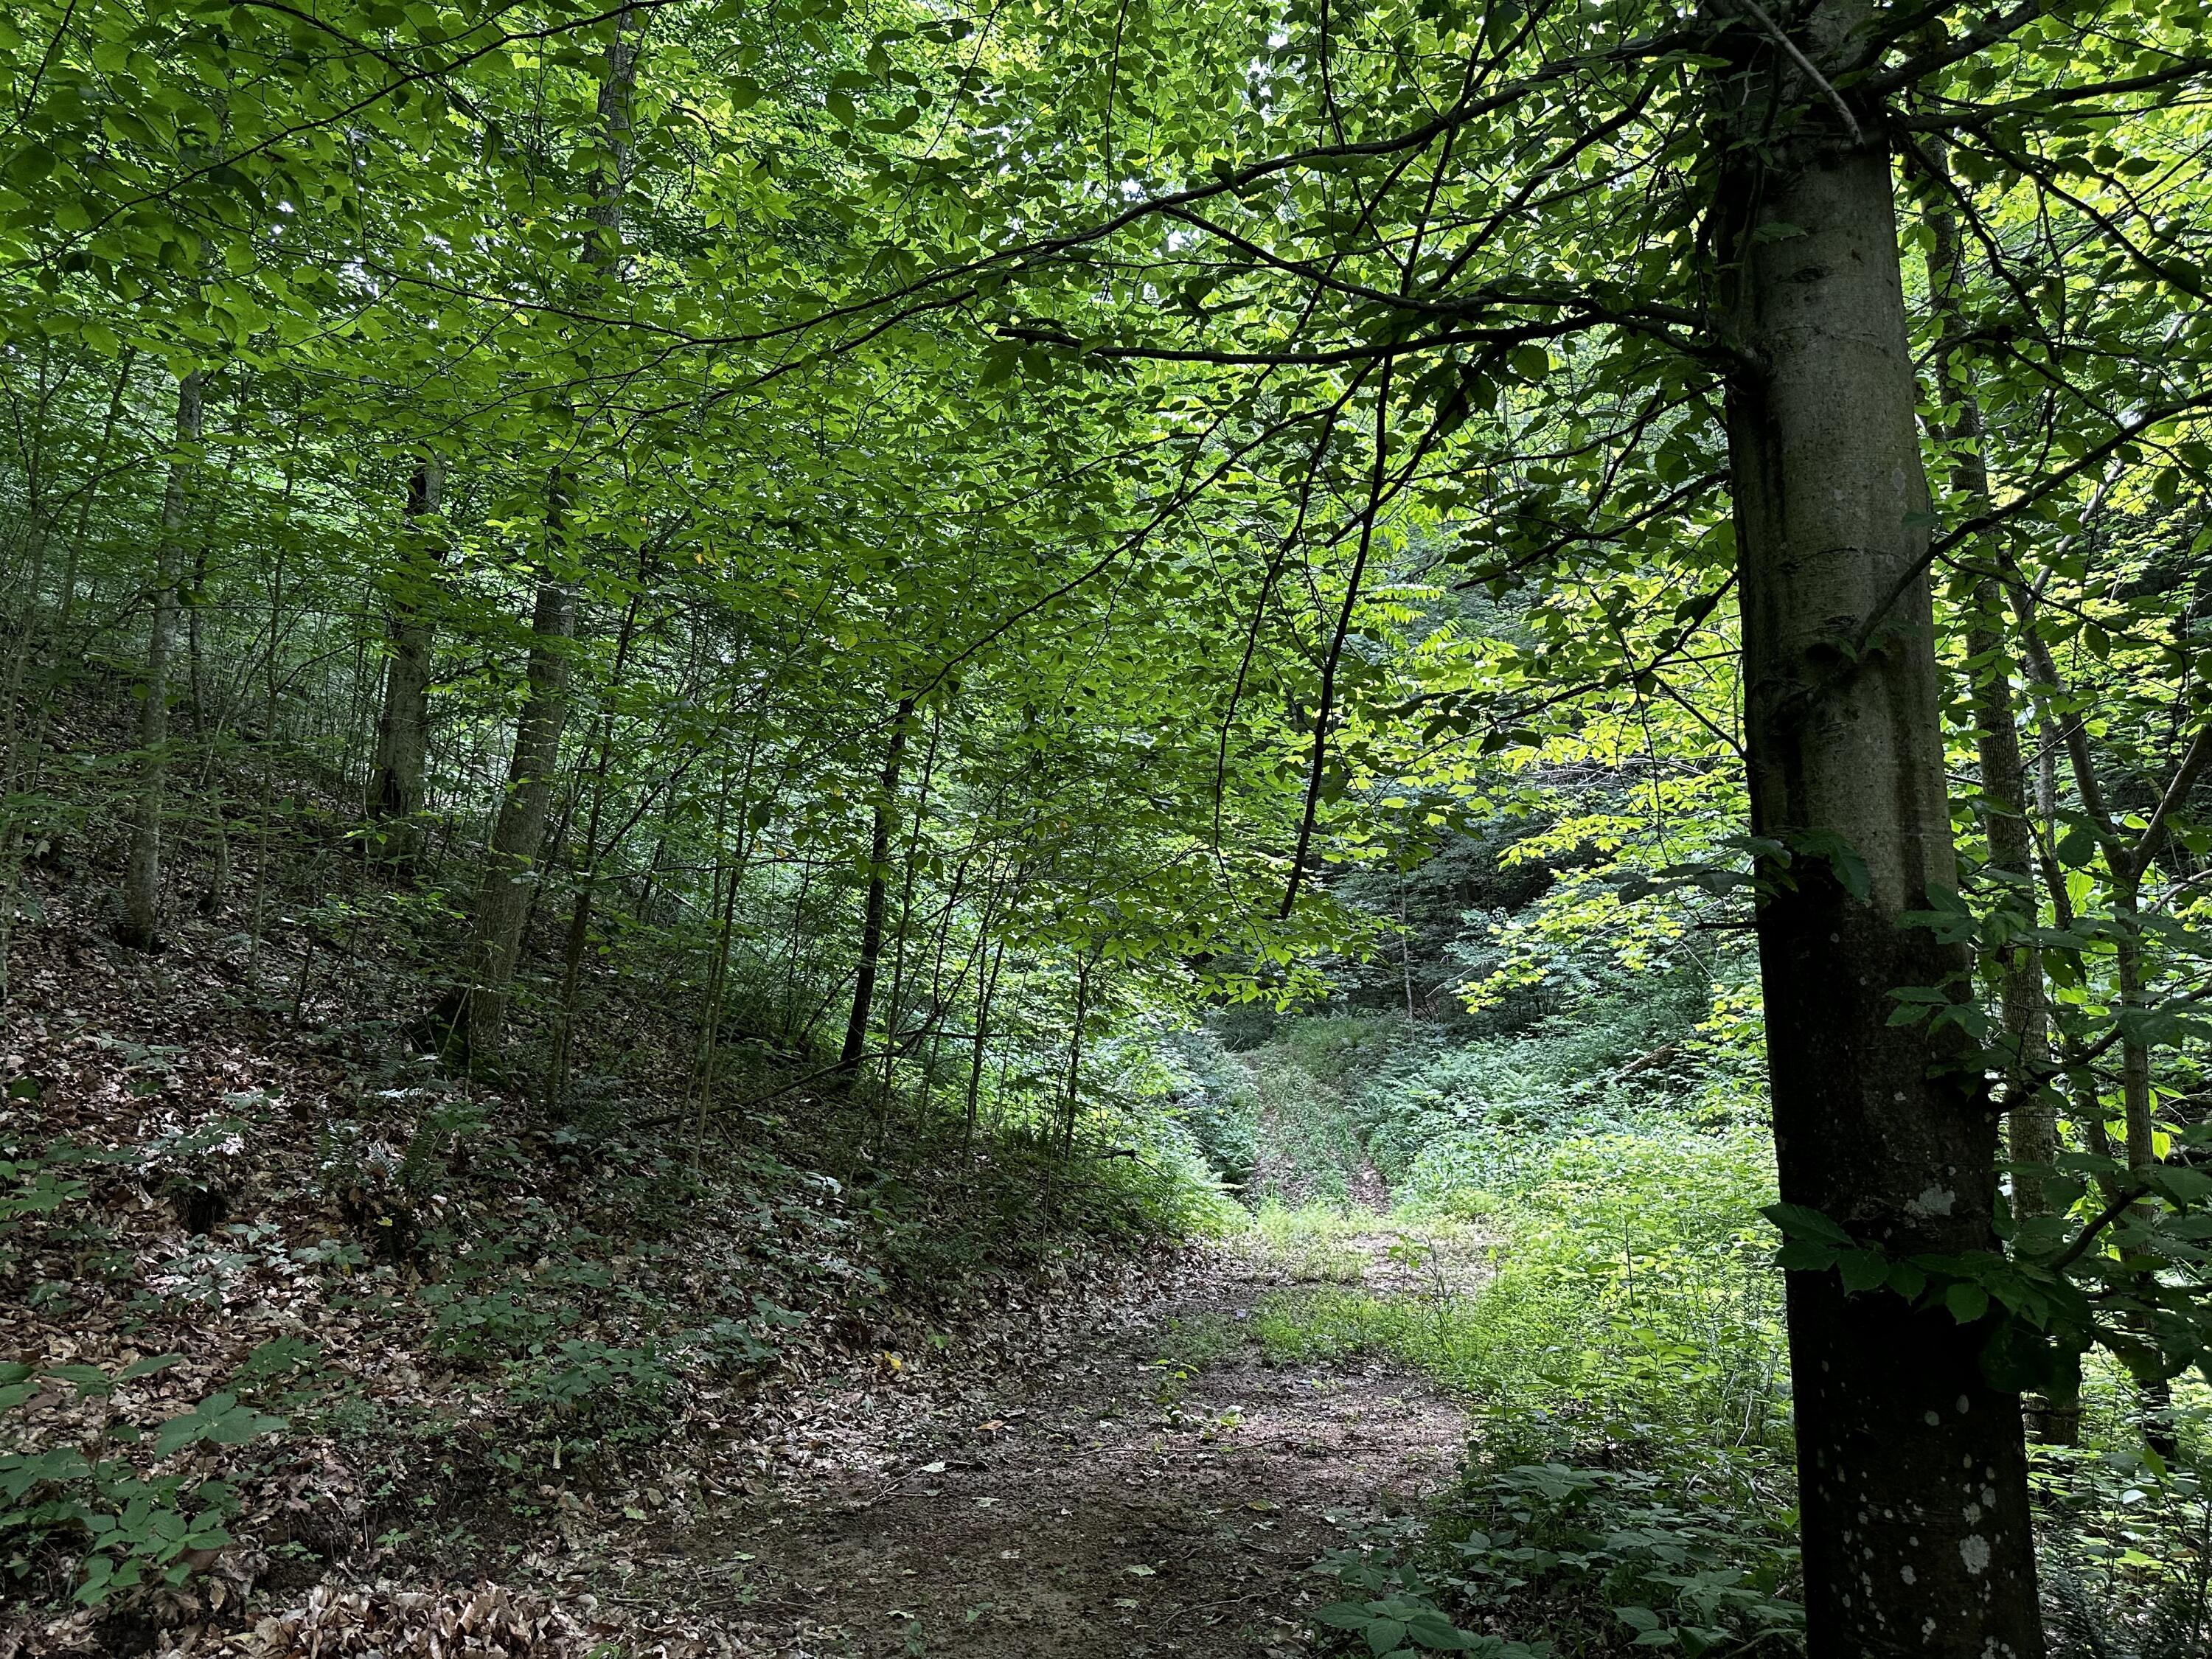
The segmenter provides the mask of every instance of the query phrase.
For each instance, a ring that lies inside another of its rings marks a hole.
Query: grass
[[[1316,1202],[1293,1207],[1270,1199],[1252,1212],[1248,1227],[1228,1239],[1228,1247],[1256,1269],[1276,1274],[1295,1284],[1382,1285],[1402,1290],[1443,1277],[1441,1282],[1471,1289],[1486,1249],[1486,1235],[1468,1222],[1445,1217],[1376,1212],[1346,1205]]]
[[[1492,1223],[1512,1241],[1487,1270],[1486,1237],[1470,1224],[1425,1216],[1383,1218],[1340,1211],[1264,1209],[1255,1217],[1249,1245],[1294,1285],[1264,1300],[1252,1323],[1270,1358],[1288,1364],[1381,1354],[1419,1370],[1475,1401],[1486,1417],[1529,1415],[1579,1424],[1607,1439],[1699,1438],[1782,1450],[1780,1295],[1755,1212],[1768,1180],[1760,1149],[1749,1138],[1683,1133],[1671,1138],[1611,1137],[1557,1148],[1535,1182]]]

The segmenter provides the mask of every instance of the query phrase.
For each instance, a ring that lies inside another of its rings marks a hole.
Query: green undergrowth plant
[[[382,1054],[349,1027],[344,1085],[308,1104],[281,1084],[219,1092],[184,1079],[221,1106],[202,1124],[151,1094],[144,1121],[111,1120],[112,1145],[82,1146],[26,1118],[22,1089],[0,1146],[0,1299],[30,1310],[27,1338],[0,1376],[0,1598],[47,1610],[182,1580],[240,1540],[260,1547],[287,1459],[310,1441],[348,1471],[371,1510],[361,1539],[392,1535],[397,1560],[427,1571],[481,1572],[480,1545],[545,1501],[542,1486],[673,1490],[689,1431],[768,1382],[796,1344],[817,1363],[871,1372],[881,1354],[933,1352],[962,1325],[1087,1284],[1239,1216],[1182,1127],[1111,1097],[1084,1104],[1068,1140],[1063,1118],[1000,1106],[971,1127],[952,1097],[836,1091],[774,1113],[641,1126],[639,1102],[576,1098],[558,1115],[421,1058]],[[152,1349],[235,1354],[204,1399],[119,1413],[96,1409],[117,1380],[140,1401],[132,1358]],[[86,1332],[95,1365],[44,1365],[40,1329]],[[332,1565],[334,1545],[312,1530],[298,1547]],[[153,1051],[116,1051],[116,1067],[145,1066]]]
[[[1726,1492],[1683,1483],[1674,1472],[1580,1467],[1564,1462],[1500,1463],[1487,1451],[1470,1465],[1460,1486],[1420,1526],[1363,1549],[1338,1553],[1322,1565],[1351,1590],[1387,1594],[1456,1632],[1505,1630],[1530,1638],[1526,1648],[1495,1634],[1417,1644],[1491,1653],[1538,1652],[1568,1659],[1651,1648],[1696,1656],[1756,1651],[1801,1653],[1803,1619],[1793,1515],[1734,1503]],[[1358,1629],[1345,1610],[1323,1610],[1322,1623]]]
[[[2117,1365],[2093,1369],[2085,1394],[2087,1444],[2032,1448],[2031,1477],[2039,1519],[2039,1564],[2054,1659],[2128,1655],[2132,1659],[2191,1659],[2212,1650],[2212,1389],[2185,1378],[2177,1382],[2170,1457],[2143,1448],[2124,1427],[2134,1391]]]
[[[1438,1297],[1333,1286],[1270,1297],[1255,1315],[1255,1331],[1271,1355],[1289,1363],[1324,1356],[1378,1352],[1419,1368],[1500,1414],[1537,1412],[1623,1442],[1686,1437],[1741,1446],[1778,1448],[1786,1418],[1778,1280],[1756,1208],[1771,1182],[1759,1139],[1746,1131],[1711,1135],[1686,1130],[1668,1137],[1617,1135],[1555,1147],[1530,1185],[1489,1221],[1504,1238],[1492,1274],[1475,1294]],[[1321,1232],[1320,1224],[1284,1217],[1273,1224]]]
[[[1380,1218],[1340,1205],[1317,1202],[1293,1207],[1273,1200],[1262,1202],[1251,1216],[1249,1224],[1237,1243],[1249,1260],[1296,1283],[1357,1284],[1364,1277],[1372,1258],[1364,1243],[1377,1229]]]
[[[1476,1193],[1431,1192],[1406,1223],[1477,1211],[1496,1248],[1491,1272],[1476,1284],[1437,1285],[1407,1245],[1398,1281],[1294,1285],[1263,1300],[1252,1322],[1254,1336],[1277,1363],[1313,1364],[1372,1355],[1420,1370],[1468,1399],[1475,1434],[1461,1481],[1419,1530],[1387,1552],[1338,1559],[1334,1570],[1370,1604],[1379,1595],[1431,1607],[1453,1629],[1548,1641],[1561,1657],[1655,1648],[1691,1654],[1796,1651],[1801,1626],[1779,1279],[1759,1207],[1772,1193],[1771,1152],[1763,1135],[1746,1127],[1668,1122],[1657,1113],[1587,1133],[1557,1118],[1531,1128],[1526,1146],[1481,1169]]]
[[[1714,1032],[1715,992],[1701,979],[1682,975],[1591,999],[1540,1019],[1526,1031],[1403,1052],[1369,1083],[1361,1097],[1369,1152],[1403,1207],[1449,1213],[1482,1214],[1544,1176],[1554,1149],[1570,1141],[1728,1126],[1756,1118],[1757,1103],[1737,1086],[1740,1055]]]
[[[78,1438],[0,1454],[0,1579],[22,1590],[41,1576],[66,1578],[71,1600],[94,1606],[141,1583],[180,1584],[232,1539],[225,1526],[238,1508],[234,1486],[221,1476],[241,1455],[236,1449],[288,1426],[286,1419],[257,1411],[230,1392],[221,1391],[151,1424],[112,1411],[101,1413]],[[40,1368],[19,1362],[0,1364],[0,1436],[22,1445],[19,1419],[48,1394],[70,1389],[78,1400],[106,1399],[120,1386],[161,1372],[179,1358],[173,1354],[140,1358],[112,1374],[81,1364]]]

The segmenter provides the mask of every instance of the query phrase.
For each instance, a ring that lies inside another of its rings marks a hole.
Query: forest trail
[[[926,1654],[976,1659],[1146,1659],[1146,1655],[1260,1659],[1309,1653],[1312,1628],[1301,1609],[1339,1597],[1309,1570],[1326,1551],[1349,1542],[1345,1528],[1397,1511],[1448,1478],[1464,1437],[1464,1413],[1419,1379],[1357,1358],[1328,1367],[1269,1365],[1249,1330],[1257,1303],[1286,1281],[1283,1272],[1225,1249],[1212,1251],[1144,1297],[1104,1306],[1035,1369],[917,1406],[895,1389],[881,1391],[833,1455],[757,1498],[678,1534],[652,1573],[652,1595],[682,1601],[686,1624],[715,1628],[742,1653],[796,1659]],[[1390,1277],[1383,1239],[1364,1255],[1379,1281]]]

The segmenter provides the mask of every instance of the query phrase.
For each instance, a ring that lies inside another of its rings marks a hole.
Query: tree
[[[1759,932],[1781,1195],[1894,1255],[1960,1254],[1993,1248],[1997,1117],[1978,1088],[1915,1027],[1891,1024],[1894,989],[1948,983],[1966,969],[1962,953],[1910,920],[1955,885],[1927,552],[1932,517],[1922,467],[1889,159],[1820,88],[1850,66],[1871,9],[1846,3],[1813,9],[1800,53],[1756,33],[1738,33],[1726,106],[1740,112],[1716,216],[1727,335],[1748,360],[1730,376],[1727,416],[1743,635],[1751,830],[1761,842]],[[1886,1293],[1854,1295],[1834,1272],[1790,1273],[1789,1316],[1812,1650],[1838,1655],[1911,1650],[1947,1624],[1962,1652],[2039,1653],[2043,1638],[2018,1400],[1982,1374],[1987,1328]]]
[[[149,617],[140,714],[141,769],[136,791],[122,894],[123,921],[118,933],[125,942],[147,951],[159,948],[161,937],[161,860],[172,669],[185,526],[191,506],[191,477],[202,432],[204,385],[201,370],[191,369],[179,376],[176,395],[173,443],[167,473],[149,596]]]
[[[896,820],[900,779],[915,703],[913,697],[902,697],[892,718],[878,793],[872,804],[872,834],[870,844],[860,948],[848,1019],[840,1051],[838,1066],[848,1074],[855,1072],[863,1060],[882,952],[890,875],[890,842]]]
[[[476,905],[467,981],[457,1029],[470,1046],[490,1048],[498,1042],[533,896],[542,877],[539,865],[568,703],[569,656],[578,623],[578,589],[571,547],[574,476],[566,462],[556,462],[548,478],[543,558],[531,621],[524,705],[517,720],[506,788],[494,825]],[[629,186],[633,143],[633,106],[640,49],[629,7],[614,15],[594,102],[605,154],[583,228],[583,264],[597,280],[585,293],[602,293],[611,287],[620,256],[624,192]]]
[[[1439,823],[1505,811],[1545,763],[1594,764],[1632,725],[1695,780],[1649,789],[1697,821],[1571,884],[1591,913],[1638,917],[1662,890],[1756,908],[1786,1221],[1815,1651],[2036,1648],[2017,1396],[2101,1342],[2152,1390],[2207,1352],[2190,1099],[2201,1083],[2206,700],[2207,224],[2194,105],[2212,71],[2201,8],[2019,6],[1441,4],[1000,8],[983,17],[708,3],[182,8],[40,0],[0,21],[21,135],[0,166],[0,329],[64,376],[8,488],[46,502],[55,430],[93,428],[112,366],[132,355],[226,365],[224,534],[191,582],[210,690],[191,724],[209,813],[241,747],[260,772],[259,850],[324,833],[311,793],[412,812],[432,615],[452,672],[434,746],[446,823],[419,862],[477,884],[460,1019],[484,1047],[503,1037],[532,907],[569,884],[556,1092],[594,931],[686,940],[711,1057],[745,952],[775,985],[774,1038],[859,1056],[872,1025],[931,1034],[885,1066],[930,1088],[938,1036],[970,1012],[969,1121],[991,1075],[1054,1079],[1071,1154],[1100,1020],[1207,990],[1291,997],[1358,927],[1334,902],[1340,870],[1415,852]],[[85,685],[148,641],[127,908],[156,926],[170,682],[197,445],[123,374],[122,423],[176,457],[157,482],[119,477],[86,548]],[[433,441],[471,507],[447,534],[423,470],[396,550],[387,459]],[[934,710],[928,793],[893,859],[908,716]],[[558,788],[565,732],[579,708],[597,714],[573,815]],[[587,621],[613,596],[624,617],[611,653]],[[2021,1169],[1996,1170],[2002,1110]]]
[[[1509,748],[1585,698],[1655,690],[1733,595],[1742,628],[1752,835],[1782,1188],[1788,1202],[1863,1249],[1849,1278],[1818,1250],[1794,1257],[1790,1297],[1814,1652],[2041,1650],[2010,1312],[1972,1285],[1930,1306],[1920,1267],[1864,1283],[1867,1261],[1999,1261],[1996,1115],[1961,1023],[1898,1017],[1966,993],[1964,939],[1939,919],[1958,905],[1930,568],[1979,535],[2038,522],[2071,478],[2203,399],[2154,399],[2134,414],[2084,398],[2069,467],[1949,526],[1935,523],[1923,468],[1895,168],[1926,133],[1972,133],[2121,269],[2183,285],[2173,255],[2147,251],[2119,222],[2172,241],[2137,202],[2111,216],[2071,195],[2022,134],[2069,143],[2133,100],[2206,78],[2203,20],[2166,16],[2141,51],[2088,46],[2094,18],[2033,4],[1972,17],[1814,0],[1784,10],[1717,4],[1692,19],[1656,9],[1454,8],[1247,24],[1221,14],[1202,59],[1159,30],[1086,13],[1033,76],[1076,94],[975,143],[981,185],[965,204],[974,230],[931,251],[940,274],[878,293],[887,312],[968,288],[1000,363],[1045,375],[1054,352],[1100,380],[1141,364],[1185,389],[1242,432],[1301,404],[1325,435],[1309,457],[1294,541],[1346,553],[1322,616],[1354,617],[1376,516],[1494,519],[1462,540],[1471,585],[1609,591],[1603,631],[1547,659],[1544,678],[1427,697],[1428,739],[1459,731]],[[1322,730],[1304,770],[1325,819],[1380,763]],[[1324,729],[1346,663],[1342,619],[1313,645]],[[2106,179],[2156,167],[2081,148],[2063,164]],[[1340,731],[1380,730],[1377,679]],[[2130,350],[2172,313],[2127,319]],[[1704,489],[1726,480],[1726,525]]]
[[[383,833],[383,852],[396,863],[410,862],[417,830],[409,821],[422,811],[428,741],[428,697],[436,625],[428,611],[426,590],[444,553],[430,524],[442,510],[443,471],[434,458],[427,456],[416,463],[409,483],[405,507],[407,530],[401,546],[407,556],[396,574],[396,585],[388,604],[386,627],[389,651],[367,805],[371,818],[398,821]]]

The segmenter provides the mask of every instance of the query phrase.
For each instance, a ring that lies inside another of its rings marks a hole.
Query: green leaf
[[[1979,1285],[1958,1282],[1948,1286],[1944,1292],[1944,1304],[1957,1322],[1962,1324],[1973,1322],[1986,1315],[1989,1304],[1989,1294]]]
[[[1325,1606],[1315,1611],[1312,1616],[1317,1622],[1332,1628],[1351,1631],[1364,1629],[1375,1616],[1366,1607],[1348,1602],[1340,1602]]]
[[[1864,1291],[1883,1285],[1889,1275],[1889,1262],[1881,1251],[1863,1249],[1841,1252],[1836,1259],[1846,1291]]]
[[[1788,1240],[1776,1254],[1775,1265],[1783,1271],[1804,1271],[1826,1272],[1835,1266],[1838,1253],[1834,1247],[1806,1240]]]
[[[186,1413],[167,1419],[157,1430],[154,1449],[156,1455],[165,1455],[192,1443],[239,1444],[289,1425],[285,1419],[263,1414],[239,1406],[234,1395],[222,1392],[208,1398]]]
[[[1820,1212],[1804,1206],[1779,1202],[1764,1206],[1759,1212],[1786,1236],[1842,1247],[1854,1247],[1857,1242],[1842,1226]]]

